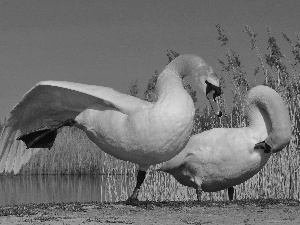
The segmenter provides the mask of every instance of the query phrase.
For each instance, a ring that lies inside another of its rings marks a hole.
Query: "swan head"
[[[201,90],[204,92],[209,102],[211,107],[217,116],[220,117],[222,116],[222,112],[221,112],[218,100],[218,98],[221,94],[221,90],[218,77],[215,74],[210,66],[205,65],[200,68],[198,76],[196,76],[196,84],[199,88]]]
[[[212,108],[218,117],[221,117],[222,115],[222,111],[220,110],[219,103],[217,99],[217,97],[221,95],[221,89],[220,87],[215,85],[211,83],[206,80],[205,82],[206,84],[206,96],[209,101]]]

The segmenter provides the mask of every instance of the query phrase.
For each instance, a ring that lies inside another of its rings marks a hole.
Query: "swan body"
[[[240,128],[218,128],[209,130],[192,136],[183,150],[176,156],[170,160],[161,164],[160,170],[172,174],[178,182],[186,186],[194,187],[197,191],[198,201],[201,197],[201,191],[213,192],[225,189],[241,183],[247,180],[256,174],[267,162],[270,157],[270,153],[277,152],[284,148],[289,142],[291,138],[291,124],[288,110],[279,94],[272,89],[266,86],[256,86],[249,91],[246,98],[247,110],[247,116],[249,120],[249,126]],[[229,192],[234,190],[232,188]]]
[[[156,87],[157,101],[151,103],[129,95],[123,94],[107,87],[60,81],[44,81],[37,84],[23,96],[22,100],[13,108],[6,121],[0,138],[0,172],[18,173],[21,167],[35,154],[42,148],[47,147],[51,148],[59,128],[65,126],[74,126],[84,131],[89,138],[103,151],[119,159],[126,160],[138,164],[140,171],[146,171],[152,165],[171,159],[183,149],[191,132],[194,114],[194,105],[191,98],[182,85],[182,79],[186,76],[192,76],[201,93],[206,94],[217,114],[218,109],[214,99],[220,92],[218,88],[219,82],[212,70],[201,58],[195,55],[181,55],[168,64],[159,76]],[[29,149],[25,148],[24,144],[16,140],[16,138],[24,141]],[[216,89],[207,91],[208,84]]]

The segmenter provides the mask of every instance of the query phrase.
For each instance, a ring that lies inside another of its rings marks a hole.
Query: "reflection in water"
[[[49,176],[0,176],[0,205],[9,205],[25,203],[39,203],[62,202],[69,202],[76,201],[80,202],[101,201],[108,201],[112,202],[126,200],[133,188],[133,184],[135,183],[135,176],[126,176],[114,175],[116,176],[98,175],[72,176]]]
[[[136,179],[135,175],[131,176],[121,175],[91,175],[73,176],[69,175],[21,176],[0,176],[0,206],[18,204],[36,203],[71,202],[90,202],[94,201],[103,202],[110,202],[125,201],[131,194],[136,183]],[[160,172],[148,172],[139,194],[139,200],[144,201],[181,201],[196,200],[195,190],[181,185],[174,178],[168,174]],[[214,193],[202,193],[202,200],[227,200],[227,190]],[[246,192],[238,192],[238,189],[237,194]]]

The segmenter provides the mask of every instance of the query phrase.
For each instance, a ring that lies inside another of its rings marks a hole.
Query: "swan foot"
[[[126,205],[139,205],[138,194],[139,190],[134,190],[134,192],[125,202]]]
[[[257,143],[256,145],[255,143],[254,149],[264,149],[264,153],[270,153],[271,151],[271,146],[269,145],[264,141]]]
[[[46,148],[50,149],[53,145],[56,137],[57,135],[57,130],[62,127],[65,126],[71,126],[75,124],[75,121],[72,119],[70,119],[60,124],[35,130],[25,134],[17,138],[17,140],[21,140],[26,144],[27,148]]]
[[[48,128],[46,127],[23,135],[17,138],[17,140],[21,140],[26,144],[27,148],[46,148],[50,149],[52,147],[55,140],[57,134],[57,130],[56,130],[52,128]]]
[[[228,194],[230,202],[231,201],[233,200],[234,190],[234,188],[233,187],[229,187],[228,190]]]

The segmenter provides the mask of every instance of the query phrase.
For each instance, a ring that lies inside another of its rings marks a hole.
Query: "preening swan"
[[[249,120],[249,126],[241,128],[218,128],[209,130],[192,136],[183,151],[169,161],[162,163],[160,170],[172,174],[178,182],[186,186],[194,187],[196,189],[198,201],[201,197],[201,191],[213,192],[229,188],[228,192],[230,200],[232,200],[234,190],[232,186],[237,185],[247,180],[257,173],[267,162],[271,154],[282,150],[289,142],[291,138],[291,124],[288,110],[280,96],[276,91],[266,86],[256,86],[249,91],[246,98],[247,116]]]
[[[180,152],[186,144],[192,128],[194,115],[194,105],[192,99],[182,85],[182,79],[186,76],[191,76],[202,93],[206,95],[216,113],[220,114],[218,106],[214,100],[220,94],[219,81],[209,66],[199,57],[195,55],[181,55],[168,64],[159,76],[156,87],[157,101],[151,103],[116,91],[110,88],[62,81],[44,81],[37,84],[23,96],[22,100],[13,108],[8,117],[1,135],[0,146],[0,173],[5,172],[19,173],[20,167],[42,148],[51,148],[57,134],[57,129],[66,126],[74,126],[84,131],[89,138],[102,150],[118,159],[127,160],[139,165],[139,169],[136,186],[133,194],[129,197],[128,202],[132,202],[137,200],[139,189],[144,180],[146,172],[150,165],[156,164],[170,159]],[[28,150],[20,141],[16,141],[17,138],[25,142]]]

